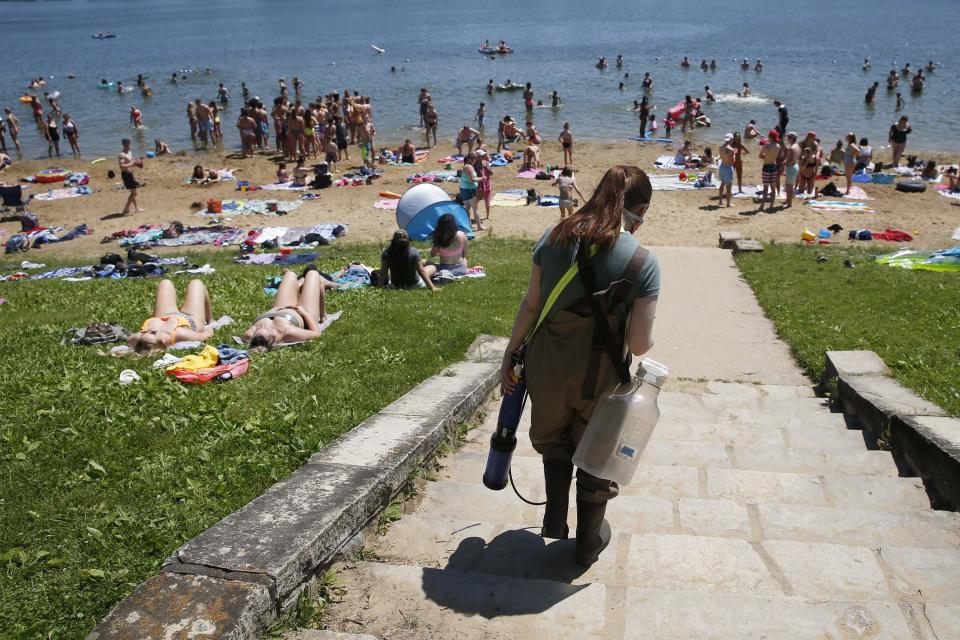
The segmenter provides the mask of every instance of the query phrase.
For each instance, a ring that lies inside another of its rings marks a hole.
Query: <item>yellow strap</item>
[[[568,269],[554,287],[550,293],[546,301],[535,326],[526,337],[524,342],[528,344],[536,332],[544,321],[559,297],[573,278],[579,273],[579,265],[575,262]],[[598,246],[594,244],[589,248],[591,259],[598,251]]]

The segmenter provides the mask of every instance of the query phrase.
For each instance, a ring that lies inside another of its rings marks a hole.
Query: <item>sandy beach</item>
[[[196,213],[210,199],[300,199],[299,191],[237,192],[237,181],[201,186],[184,184],[196,163],[208,168],[236,168],[237,179],[260,185],[274,182],[278,158],[271,153],[244,160],[233,150],[200,154],[187,152],[148,160],[137,179],[146,178],[147,186],[141,190],[140,204],[146,211],[118,218],[126,197],[118,178],[108,179],[107,170],[118,170],[115,156],[93,165],[89,159],[17,162],[0,176],[8,184],[47,167],[61,167],[89,173],[93,195],[47,202],[34,200],[30,207],[44,226],[60,226],[68,229],[85,222],[95,233],[69,242],[50,245],[8,258],[39,260],[45,257],[93,257],[117,249],[117,242],[101,243],[102,239],[116,231],[145,224],[167,224],[177,220],[188,226],[205,224],[208,220]],[[782,209],[780,202],[771,212],[757,212],[758,205],[748,198],[734,198],[732,209],[718,206],[715,188],[679,191],[656,191],[641,237],[649,245],[716,246],[719,231],[736,230],[744,236],[766,241],[799,242],[804,227],[814,231],[838,222],[845,230],[865,228],[880,231],[888,228],[904,230],[914,236],[913,246],[937,249],[951,244],[952,231],[960,226],[960,201],[943,197],[930,188],[923,194],[904,194],[887,185],[860,184],[872,199],[866,202],[876,213],[832,212],[818,213],[799,201],[790,209]],[[350,225],[343,242],[386,242],[396,225],[394,211],[374,209],[380,190],[401,193],[409,186],[405,178],[417,171],[444,168],[436,160],[456,150],[448,143],[443,143],[418,167],[383,166],[383,176],[371,185],[339,187],[310,191],[320,195],[284,217],[254,215],[233,217],[227,224],[242,227],[303,225],[330,222]],[[655,168],[653,162],[658,156],[672,153],[674,146],[654,143],[577,141],[574,151],[579,187],[588,196],[607,168],[616,163],[635,164],[651,174],[679,173]],[[487,230],[477,235],[536,237],[560,217],[557,207],[493,207]],[[516,178],[518,163],[494,170],[493,191],[534,188],[541,194],[557,194],[550,182]],[[756,144],[748,144],[751,154],[745,157],[744,187],[760,183],[760,168],[756,156]],[[541,154],[545,164],[558,164],[563,156],[558,141],[545,142]],[[20,229],[17,223],[3,223],[4,240]],[[890,250],[895,244],[874,241],[878,252]],[[337,174],[360,165],[358,161],[345,161]],[[946,165],[956,160],[948,154],[933,156]],[[33,185],[26,193],[43,193],[45,185]],[[889,162],[889,150],[878,152],[877,160]],[[444,183],[439,186],[454,194],[456,184]],[[841,190],[846,183],[842,176],[832,179]],[[845,231],[836,240],[847,243]]]

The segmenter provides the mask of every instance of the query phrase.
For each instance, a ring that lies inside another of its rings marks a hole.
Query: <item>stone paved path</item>
[[[659,248],[665,275],[653,356],[668,364],[675,378],[661,395],[662,416],[634,481],[607,509],[615,539],[596,565],[585,571],[572,564],[573,541],[544,541],[538,534],[542,509],[524,504],[508,489],[493,493],[480,483],[489,435],[494,427],[496,404],[462,449],[445,459],[437,482],[429,482],[415,511],[393,524],[386,535],[368,543],[365,559],[337,566],[345,596],[328,610],[327,625],[338,631],[384,638],[462,640],[582,638],[718,638],[872,638],[937,639],[960,638],[960,514],[932,511],[920,480],[901,477],[889,453],[867,450],[860,432],[814,395],[739,276],[728,253],[717,250]],[[542,468],[526,437],[521,437],[512,468],[521,493],[542,500]],[[328,637],[317,632],[296,637]]]

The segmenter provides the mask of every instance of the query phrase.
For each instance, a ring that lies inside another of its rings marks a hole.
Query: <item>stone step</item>
[[[716,395],[728,398],[815,398],[816,394],[811,386],[757,384],[734,382],[726,382],[714,380],[704,381],[671,378],[663,391],[693,394]]]
[[[751,396],[741,391],[714,393],[689,393],[664,390],[658,395],[658,405],[663,412],[692,410],[709,412],[718,411],[728,411],[738,413],[785,413],[820,414],[831,413],[829,400],[825,398],[803,397]]]
[[[932,511],[891,512],[775,504],[744,505],[733,501],[686,498],[675,499],[621,496],[610,503],[606,516],[615,534],[614,549],[623,543],[622,536],[633,534],[688,535],[758,541],[784,541],[825,543],[875,549],[888,547],[957,550],[960,546],[960,513]],[[413,513],[392,524],[384,536],[375,539],[370,546],[378,557],[389,562],[439,568],[447,566],[462,570],[476,570],[491,541],[505,534],[537,551],[538,556],[517,555],[515,561],[521,563],[533,562],[530,575],[560,579],[559,574],[550,573],[556,550],[540,550],[546,541],[537,538],[543,511],[540,507],[534,519],[516,523],[495,523],[462,519],[459,514],[432,516]],[[599,564],[580,576],[581,581],[600,580],[599,573],[608,570],[605,563],[618,554],[604,553]],[[576,526],[576,509],[572,504],[567,520],[572,534]]]
[[[883,579],[878,570],[867,575],[858,571],[851,582],[844,581],[857,561],[846,558],[843,566],[807,565],[802,576],[795,576],[798,592],[818,593],[837,586],[840,592],[814,597],[779,593],[779,583],[758,578],[764,566],[748,560],[748,566],[734,566],[735,559],[751,558],[749,545],[734,550],[703,547],[692,551],[683,544],[665,550],[654,540],[636,540],[642,555],[653,563],[632,565],[642,574],[661,566],[677,577],[664,576],[654,583],[678,584],[678,588],[658,588],[653,585],[621,587],[599,583],[569,584],[560,581],[514,577],[457,570],[360,562],[341,574],[344,597],[328,605],[324,621],[335,630],[366,633],[376,637],[421,640],[489,640],[539,638],[688,638],[725,640],[731,638],[915,638],[904,616],[926,618],[937,638],[956,637],[957,607],[942,603],[899,604],[883,594]],[[738,576],[722,583],[714,569],[720,563],[731,568]],[[707,589],[690,588],[691,584],[712,587]],[[848,598],[843,593],[862,595]]]
[[[843,451],[847,453],[864,453],[866,449],[863,432],[836,427],[816,427],[782,428],[738,424],[722,425],[699,423],[682,423],[660,422],[654,429],[648,447],[655,450],[657,446],[669,446],[665,443],[700,443],[741,447],[764,447],[786,449],[807,449]],[[479,427],[468,434],[461,450],[466,452],[486,454],[489,447],[489,439],[496,426],[491,424]],[[517,446],[514,456],[538,456],[530,442],[528,430],[521,427],[517,433]],[[846,453],[837,453],[836,457],[840,459]]]
[[[667,466],[704,466],[766,471],[898,477],[898,470],[889,452],[848,449],[795,449],[772,445],[734,446],[713,442],[695,442],[656,440],[649,443],[640,460],[640,465]],[[486,452],[477,452],[478,445],[443,462],[450,472],[443,477],[452,477],[465,482],[473,481],[482,476],[487,456]],[[531,448],[521,456],[517,450],[514,459],[531,458],[537,459],[536,468],[540,467],[539,458]]]

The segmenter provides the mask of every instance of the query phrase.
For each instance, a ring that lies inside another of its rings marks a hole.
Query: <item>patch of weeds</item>
[[[382,511],[378,519],[376,529],[377,534],[382,536],[386,534],[391,524],[399,520],[403,515],[403,505],[402,501],[393,501]]]

